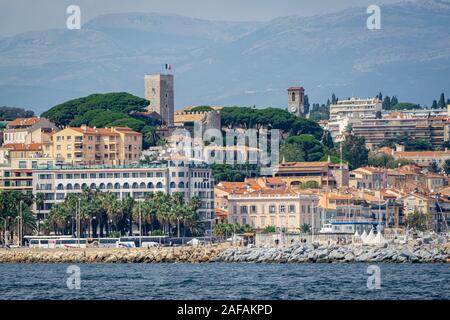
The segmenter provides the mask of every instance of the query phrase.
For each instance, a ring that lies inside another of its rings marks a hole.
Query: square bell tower
[[[303,87],[290,87],[287,89],[288,93],[288,111],[293,114],[299,117],[303,117],[305,116],[304,111],[304,93],[305,91]]]

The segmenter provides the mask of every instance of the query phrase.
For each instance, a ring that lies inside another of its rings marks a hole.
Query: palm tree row
[[[202,231],[197,227],[201,226],[200,218],[197,212],[200,206],[200,201],[199,197],[193,197],[186,204],[181,193],[166,194],[162,192],[151,194],[141,202],[129,197],[120,199],[110,192],[100,192],[99,190],[85,189],[81,194],[70,194],[63,202],[52,207],[45,223],[47,231],[58,235],[69,234],[75,234],[78,217],[80,225],[80,236],[85,237],[101,237],[115,235],[132,235],[133,225],[142,226],[142,234],[147,235],[152,232],[162,230],[164,234],[171,235],[180,234],[181,228],[184,235],[198,235]]]
[[[10,240],[11,239],[18,234],[20,224],[22,225],[24,234],[30,234],[36,230],[36,222],[31,210],[31,206],[33,203],[34,199],[33,195],[24,193],[17,191],[0,191],[0,214],[1,242],[3,243],[6,233],[9,233]]]
[[[1,243],[5,237],[5,232],[8,231],[11,240],[18,233],[20,216],[22,219],[23,235],[34,235],[38,229],[45,234],[64,235],[76,235],[77,219],[79,219],[81,237],[100,237],[133,234],[133,225],[142,226],[142,234],[147,235],[151,233],[169,235],[198,236],[204,234],[204,226],[197,211],[200,207],[202,201],[196,196],[185,202],[181,193],[166,194],[162,192],[151,194],[145,199],[138,201],[131,197],[120,199],[113,193],[90,189],[84,189],[81,193],[68,195],[62,203],[53,206],[42,224],[37,223],[31,209],[32,204],[36,203],[38,217],[40,215],[42,205],[45,201],[42,194],[33,195],[15,191],[0,191],[0,215]]]

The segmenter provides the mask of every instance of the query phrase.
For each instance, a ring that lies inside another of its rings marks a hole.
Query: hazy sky
[[[96,16],[108,13],[131,12],[150,12],[171,13],[213,20],[255,21],[253,20],[265,21],[279,16],[294,15],[311,15],[336,11],[354,6],[367,6],[371,4],[381,5],[387,3],[399,2],[401,0],[0,0],[0,36],[8,36],[23,32],[55,28],[64,28],[67,17],[66,11],[67,5],[76,4],[80,6],[82,22],[83,23]]]

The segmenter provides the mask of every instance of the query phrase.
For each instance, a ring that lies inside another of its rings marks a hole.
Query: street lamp
[[[139,246],[141,249],[142,245],[142,219],[141,206],[142,202],[139,202]]]
[[[81,204],[81,200],[82,199],[78,198],[78,203],[77,218],[77,222],[76,220],[77,226],[77,239],[78,247],[80,247],[80,227],[81,223],[80,218]]]
[[[19,246],[23,245],[22,244],[23,228],[23,208],[22,210],[23,205],[23,201],[22,199],[19,203],[19,214],[18,228]]]
[[[6,234],[7,228],[7,222],[6,218],[2,217],[0,217],[0,219],[2,219],[4,223],[4,244],[6,248],[7,240]]]

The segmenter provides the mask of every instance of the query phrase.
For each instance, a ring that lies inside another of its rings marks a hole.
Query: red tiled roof
[[[9,149],[15,151],[38,151],[42,150],[42,144],[36,143],[29,144],[17,143],[10,143],[12,144],[7,144],[3,145],[3,148]]]
[[[9,126],[31,126],[38,122],[41,119],[37,117],[32,117],[34,118],[18,118],[8,123]]]

